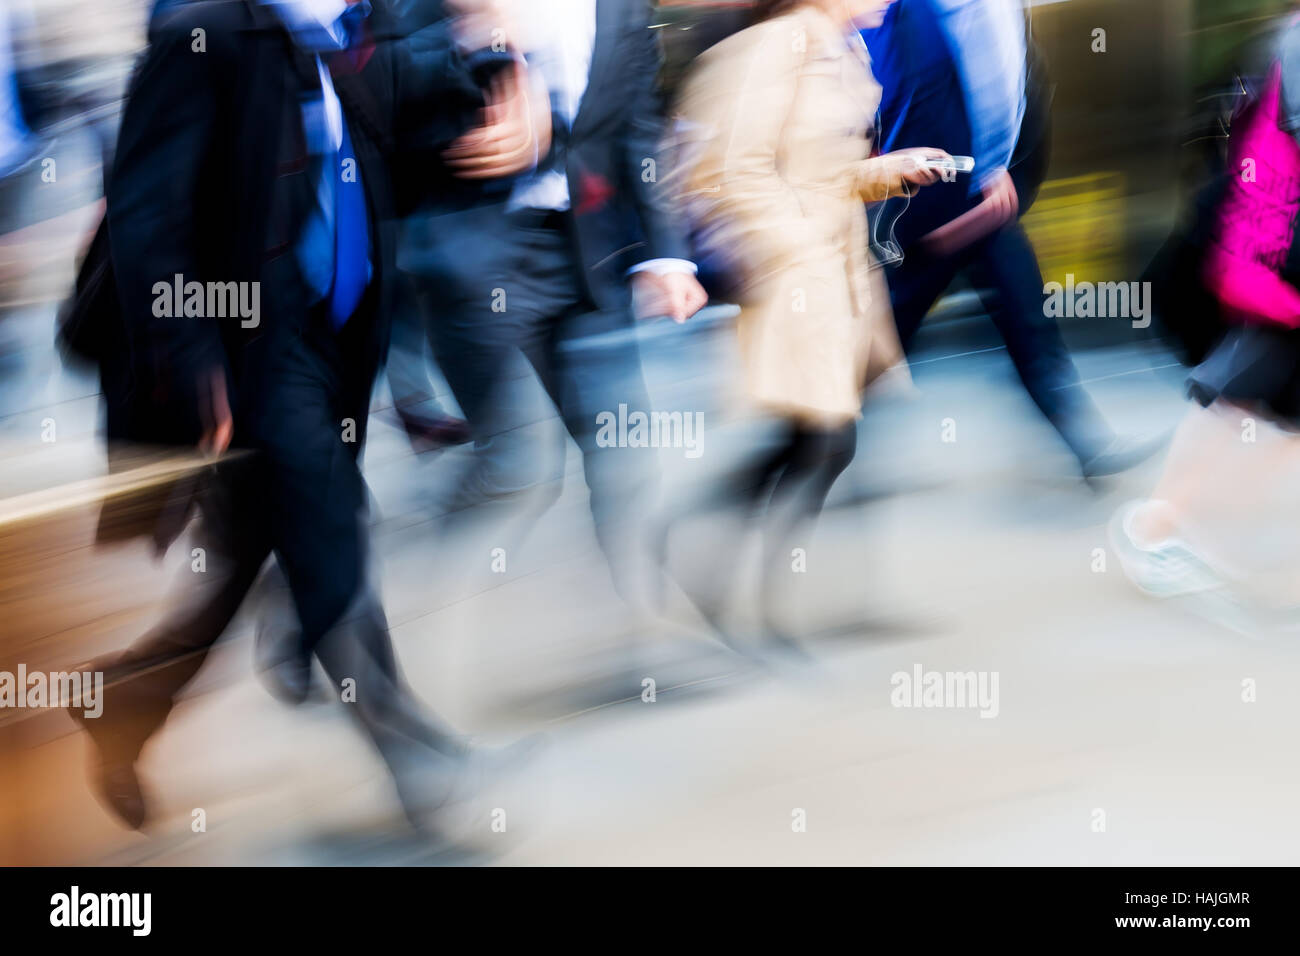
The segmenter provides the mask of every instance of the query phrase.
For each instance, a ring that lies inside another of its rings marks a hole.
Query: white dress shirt
[[[596,0],[524,0],[514,3],[512,8],[526,48],[525,54],[534,86],[534,94],[549,98],[553,118],[572,128],[588,84],[596,34]],[[521,178],[512,192],[509,208],[569,209],[570,199],[567,178],[562,169],[549,169]]]
[[[972,151],[978,164],[971,185],[973,194],[990,184],[995,173],[1010,166],[1026,110],[1026,40],[1024,11],[1020,0],[935,0],[941,15],[941,26],[950,42],[962,84],[972,135]]]
[[[350,5],[344,0],[260,0],[271,9],[290,32],[297,45],[314,56],[321,85],[321,99],[318,112],[305,103],[303,111],[304,130],[310,153],[337,155],[343,146],[343,113],[331,76],[320,55],[343,50],[347,44],[346,34],[339,21]],[[327,228],[333,229],[334,189],[335,164],[331,161],[322,165],[316,188],[318,208]],[[334,261],[314,260],[301,253],[300,263],[308,285],[321,295],[328,295],[328,283],[334,274]],[[373,278],[374,264],[368,252],[367,273]],[[369,0],[360,0],[367,16],[370,8]]]
[[[331,52],[343,49],[346,41],[338,21],[349,5],[344,0],[261,0],[265,5],[273,9],[293,35],[298,44],[314,54],[322,87],[327,147],[336,153],[342,145],[342,110],[328,70],[319,56],[320,52]]]
[[[588,86],[596,38],[597,0],[514,0],[511,9],[519,27],[536,95],[547,96],[553,116],[571,129],[577,117]],[[521,177],[513,188],[508,205],[508,209],[533,208],[563,211],[569,209],[571,201],[567,176],[563,169],[551,168]],[[689,261],[674,259],[653,259],[631,267],[628,274],[649,270],[660,274],[675,272],[696,272],[696,266]]]

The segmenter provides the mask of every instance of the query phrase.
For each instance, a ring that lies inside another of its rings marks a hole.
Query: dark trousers
[[[335,333],[319,321],[307,329],[272,329],[249,349],[250,372],[261,385],[246,394],[237,423],[254,452],[214,467],[200,494],[200,514],[193,545],[203,550],[204,570],[184,569],[173,607],[164,620],[122,654],[94,665],[105,672],[106,700],[102,729],[123,757],[134,760],[149,737],[163,724],[183,686],[195,675],[248,594],[268,556],[274,552],[287,577],[305,644],[321,662],[336,692],[342,694],[345,679],[355,681],[355,701],[347,706],[388,763],[403,793],[427,792],[424,775],[442,773],[443,757],[459,755],[462,745],[425,715],[400,676],[380,603],[366,579],[366,494],[357,463],[374,369],[348,358],[359,354],[361,326]],[[347,441],[349,420],[356,425],[354,441]]]
[[[832,428],[815,428],[788,420],[773,421],[774,429],[745,460],[702,489],[698,496],[675,515],[672,525],[688,525],[693,518],[710,513],[728,514],[735,527],[714,536],[714,551],[695,558],[709,574],[678,580],[683,589],[707,618],[717,623],[732,591],[735,563],[731,555],[723,555],[721,546],[734,549],[734,542],[756,524],[763,530],[759,599],[763,615],[770,626],[777,616],[793,548],[799,534],[809,530],[821,513],[832,485],[854,458],[857,442],[856,421]],[[666,561],[670,525],[663,526],[657,545],[660,561]]]
[[[589,298],[567,215],[531,210],[509,213],[495,205],[437,219],[437,233],[457,239],[425,257],[415,269],[423,293],[430,298],[431,338],[436,357],[475,435],[478,491],[488,499],[548,483],[557,496],[564,458],[564,445],[538,450],[523,434],[530,410],[512,399],[510,378],[521,354],[540,380],[581,451],[599,541],[612,558],[631,499],[642,492],[646,473],[618,449],[599,447],[595,441],[597,413],[616,412],[620,403],[646,411],[650,410],[629,309],[599,310]]]
[[[1030,397],[1079,458],[1086,460],[1099,452],[1114,436],[1082,385],[1055,320],[1045,314],[1042,278],[1034,252],[1020,223],[1015,221],[952,257],[929,257],[917,248],[908,250],[901,265],[887,273],[893,309],[903,347],[909,352],[915,335],[926,314],[960,271],[969,270],[972,281],[981,291],[984,305],[1004,341],[1010,357]]]
[[[765,575],[788,560],[789,547],[797,531],[820,515],[832,485],[853,459],[857,443],[857,423],[853,422],[827,430],[787,422],[782,426],[774,444],[752,460],[741,465],[721,486],[722,497],[738,504],[750,519],[766,504],[767,515],[761,517],[764,530]]]
[[[430,346],[426,320],[413,283],[408,276],[399,276],[393,287],[391,337],[386,369],[395,409],[400,410],[424,405],[420,412],[426,415],[441,415],[445,413],[435,400],[433,384],[430,375]]]

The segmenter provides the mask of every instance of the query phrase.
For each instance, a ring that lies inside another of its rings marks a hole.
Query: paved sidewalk
[[[498,575],[491,570],[491,539],[432,507],[463,460],[464,450],[414,458],[396,430],[376,418],[365,462],[377,505],[375,533],[394,638],[409,679],[424,699],[464,730],[500,739],[543,728],[551,742],[492,857],[499,863],[1296,864],[1300,854],[1293,812],[1300,790],[1292,753],[1300,706],[1290,689],[1300,675],[1298,636],[1279,628],[1247,638],[1207,618],[1198,607],[1152,603],[1127,586],[1115,562],[1093,569],[1113,509],[1151,487],[1159,462],[1091,489],[1072,476],[1066,454],[1023,396],[1003,351],[950,355],[939,342],[916,358],[917,397],[878,402],[863,422],[860,452],[808,546],[808,571],[794,584],[789,613],[812,633],[812,664],[758,669],[723,651],[689,618],[631,633],[595,546],[574,449],[562,496]],[[159,818],[147,837],[116,828],[85,790],[85,743],[60,714],[31,719],[17,735],[22,797],[3,804],[22,832],[0,843],[0,857],[40,863],[340,863],[456,862],[417,846],[398,822],[395,800],[377,759],[350,728],[341,705],[319,700],[293,711],[273,701],[253,677],[248,623],[238,623],[142,764]],[[70,560],[65,572],[93,585],[87,621],[68,608],[50,635],[16,635],[36,663],[127,642],[158,609],[168,577],[189,561],[179,544],[156,566],[142,548]],[[711,371],[726,355],[725,338],[684,332],[659,339],[645,365],[657,408],[709,408],[708,452],[693,462],[674,449],[659,452],[669,495],[730,455]],[[1171,428],[1184,409],[1169,356],[1115,348],[1080,354],[1081,372],[1116,425],[1140,431]],[[94,404],[85,382],[53,369],[39,401],[0,415],[0,431],[10,449],[31,441],[54,408],[68,446],[25,450],[60,457],[60,474],[94,466]],[[922,670],[998,674],[998,713],[891,706],[892,679]],[[956,419],[957,442],[940,441],[943,419]],[[193,809],[204,808],[208,832],[191,832]],[[656,680],[656,702],[640,699],[644,678]],[[1257,681],[1257,700],[1243,703],[1243,680]],[[798,810],[806,814],[806,833],[791,830]],[[753,556],[737,543],[737,564]]]

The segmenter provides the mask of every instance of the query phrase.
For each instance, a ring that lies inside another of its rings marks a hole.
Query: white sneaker
[[[1169,598],[1223,589],[1228,585],[1225,578],[1216,571],[1213,565],[1182,539],[1170,536],[1156,543],[1143,543],[1133,530],[1133,521],[1148,502],[1141,500],[1122,506],[1112,518],[1108,530],[1109,539],[1127,577],[1144,593],[1157,598]]]

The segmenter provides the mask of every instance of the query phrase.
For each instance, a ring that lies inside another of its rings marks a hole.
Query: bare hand
[[[488,91],[480,125],[460,137],[442,156],[457,177],[476,180],[502,178],[532,168],[550,149],[551,121],[549,102],[531,89],[527,69],[523,64],[518,63],[499,71]]]
[[[953,254],[1005,225],[1019,215],[1018,195],[1009,172],[1001,169],[984,188],[984,199],[979,205],[922,238],[922,242],[926,249],[936,255],[945,256]]]
[[[1007,170],[1003,169],[984,187],[984,203],[988,204],[991,215],[997,218],[1000,226],[1016,217],[1019,211],[1018,194],[1011,176]]]
[[[709,297],[694,275],[686,272],[671,272],[659,274],[646,270],[633,274],[632,281],[634,311],[638,320],[668,316],[678,323],[683,323],[707,303]]]
[[[928,147],[919,147],[900,150],[884,154],[881,158],[887,162],[892,173],[911,185],[924,186],[938,181],[942,175],[941,171],[928,165],[933,162],[952,161],[952,157],[944,150]]]
[[[228,401],[225,372],[221,369],[213,369],[200,384],[200,414],[204,428],[198,444],[199,450],[205,454],[219,455],[229,447],[233,434],[233,419]]]

